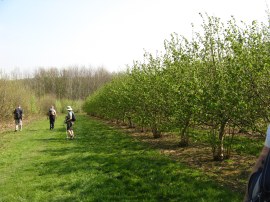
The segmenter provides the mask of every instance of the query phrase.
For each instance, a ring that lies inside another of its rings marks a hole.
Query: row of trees
[[[206,15],[202,16],[202,31],[195,33],[191,40],[173,33],[171,39],[164,42],[165,53],[154,56],[146,52],[144,62],[136,61],[124,75],[119,76],[99,90],[87,98],[83,108],[90,114],[114,120],[124,120],[132,125],[151,128],[154,138],[161,137],[162,132],[178,128],[180,132],[180,145],[185,146],[189,144],[189,128],[194,127],[199,127],[207,130],[207,134],[210,138],[214,159],[221,160],[229,156],[229,152],[225,153],[225,142],[225,137],[232,137],[237,129],[259,133],[264,133],[266,126],[269,122],[270,102],[270,34],[268,26],[254,21],[250,26],[243,23],[238,24],[234,18],[224,23],[219,18]]]

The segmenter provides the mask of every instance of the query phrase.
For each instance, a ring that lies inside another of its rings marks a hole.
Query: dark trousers
[[[55,117],[56,116],[51,116],[49,117],[50,121],[50,129],[54,129]]]

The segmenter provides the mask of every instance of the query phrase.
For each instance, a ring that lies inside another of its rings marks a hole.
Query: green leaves
[[[262,131],[262,126],[269,122],[270,102],[270,71],[269,67],[270,61],[270,35],[268,26],[254,22],[250,26],[242,23],[239,26],[234,18],[225,23],[219,18],[206,15],[202,15],[202,31],[194,34],[192,41],[175,33],[171,35],[171,39],[164,42],[165,54],[155,56],[145,52],[143,62],[134,62],[127,73],[114,79],[111,83],[105,86],[87,100],[88,112],[95,111],[94,113],[111,119],[124,120],[127,116],[137,125],[150,128],[157,133],[177,128],[181,131],[181,139],[188,140],[188,128],[195,125],[210,126],[216,131],[217,144],[213,146],[222,146],[227,127],[239,127],[247,130]]]

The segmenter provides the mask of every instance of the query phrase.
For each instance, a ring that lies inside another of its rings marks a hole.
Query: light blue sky
[[[55,67],[62,68],[77,65],[77,66],[96,67],[102,66],[111,71],[120,71],[125,69],[127,64],[132,64],[133,60],[141,60],[145,50],[151,52],[162,51],[164,39],[170,39],[170,34],[174,32],[189,37],[192,31],[190,23],[195,23],[195,29],[200,26],[201,20],[198,14],[200,12],[219,17],[225,22],[232,14],[238,21],[242,20],[248,23],[252,20],[267,22],[266,10],[270,0],[164,0],[0,0],[0,69],[7,71],[17,69],[30,72],[39,67]]]

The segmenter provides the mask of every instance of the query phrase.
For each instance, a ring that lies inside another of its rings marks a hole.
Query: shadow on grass
[[[196,170],[192,170],[159,154],[154,150],[145,146],[131,138],[97,122],[81,117],[81,123],[76,126],[77,131],[80,135],[80,139],[66,142],[66,146],[59,145],[52,149],[46,149],[42,151],[46,156],[50,156],[49,160],[43,162],[42,167],[39,171],[39,177],[51,179],[53,185],[47,182],[40,185],[37,188],[48,193],[56,193],[48,196],[51,201],[231,201],[240,201],[237,194],[218,186],[205,176]],[[60,138],[50,138],[46,139],[35,139],[38,141],[64,142]],[[61,195],[57,195],[57,190],[61,190]]]

